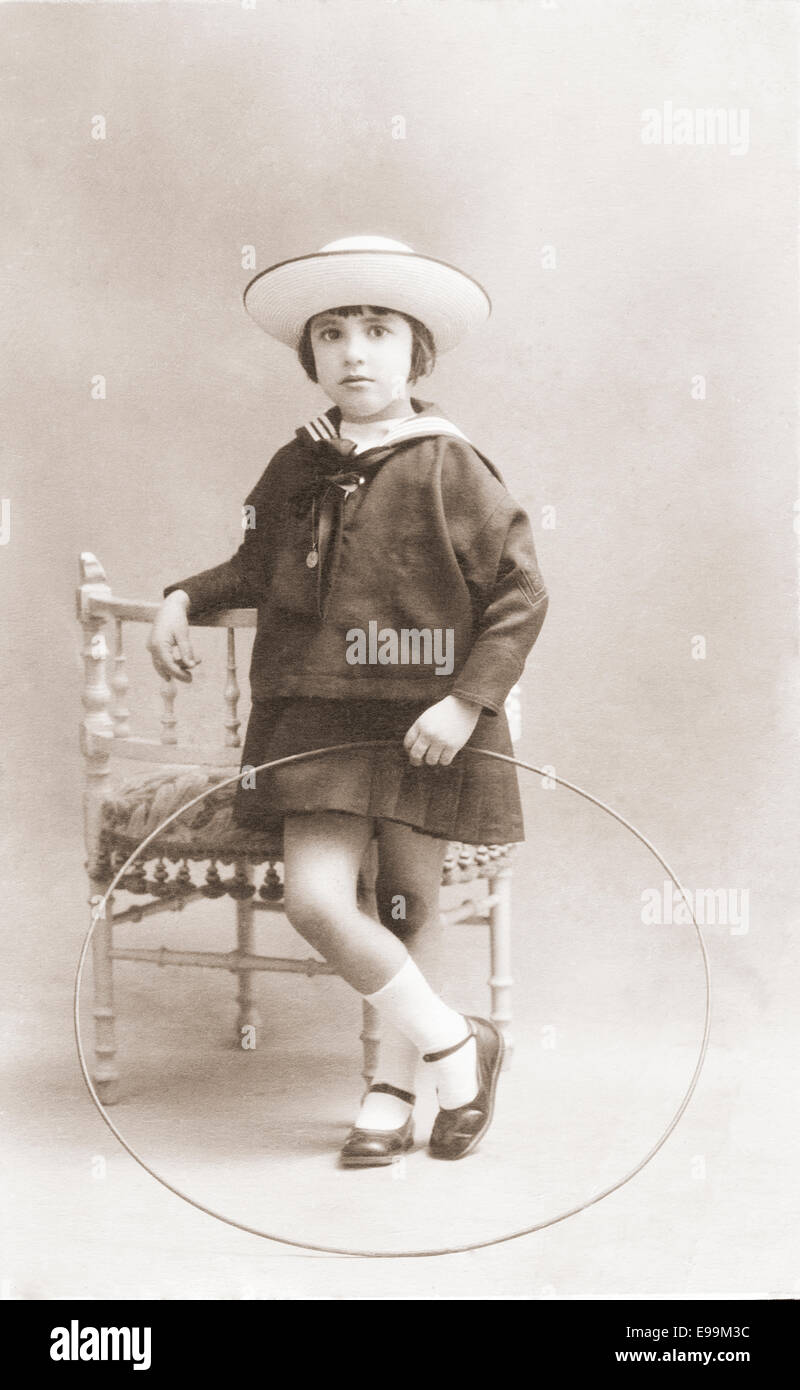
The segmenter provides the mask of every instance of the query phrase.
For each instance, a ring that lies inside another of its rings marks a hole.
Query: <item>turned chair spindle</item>
[[[240,721],[237,716],[237,709],[240,696],[240,690],[237,679],[235,640],[235,629],[230,626],[227,630],[227,676],[224,694],[226,713],[225,725],[226,731],[225,744],[229,747],[238,748],[241,742],[238,731],[240,726]]]
[[[123,643],[123,619],[115,618],[115,635],[114,668],[111,683],[113,694],[112,717],[115,738],[127,738],[130,734],[130,712],[126,704],[129,682],[126,670],[126,659]]]

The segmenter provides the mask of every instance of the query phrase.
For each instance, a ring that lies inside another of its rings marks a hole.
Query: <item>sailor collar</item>
[[[469,443],[467,436],[450,421],[438,413],[438,408],[431,403],[411,398],[411,404],[417,418],[400,420],[394,425],[387,421],[389,427],[381,441],[362,450],[362,455],[378,449],[385,449],[405,441],[439,435],[447,435]],[[307,422],[296,430],[296,435],[300,442],[317,446],[333,444],[334,449],[344,441],[340,435],[341,411],[336,405],[329,410]]]

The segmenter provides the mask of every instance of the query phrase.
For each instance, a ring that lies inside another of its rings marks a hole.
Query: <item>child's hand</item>
[[[449,765],[454,757],[469,739],[480,716],[482,707],[455,696],[448,696],[423,711],[405,735],[404,747],[409,753],[411,763],[418,766],[424,762],[428,765]]]
[[[187,616],[189,603],[188,595],[183,590],[174,590],[162,603],[153,623],[147,644],[156,672],[165,679],[172,677],[183,682],[191,682],[190,668],[199,663],[193,652]]]

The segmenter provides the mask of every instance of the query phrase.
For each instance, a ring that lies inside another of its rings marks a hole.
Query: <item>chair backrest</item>
[[[103,567],[91,552],[82,552],[80,558],[80,583],[77,593],[77,614],[83,629],[84,682],[82,696],[85,713],[81,728],[81,746],[86,759],[97,775],[105,775],[110,756],[149,762],[239,768],[242,742],[238,706],[241,693],[237,674],[236,629],[254,629],[257,621],[256,609],[223,609],[198,620],[189,619],[190,626],[227,629],[227,660],[220,704],[222,730],[219,739],[188,743],[181,742],[175,704],[179,682],[160,678],[162,705],[160,738],[149,738],[132,734],[128,699],[129,681],[124,641],[124,625],[129,622],[151,624],[161,604],[113,596]],[[513,742],[518,742],[521,730],[520,686],[516,684],[507,698],[506,709]],[[113,622],[113,645],[110,651],[105,629]]]
[[[235,637],[237,629],[254,629],[257,621],[256,609],[220,610],[190,625],[227,629],[227,661],[220,709],[222,730],[218,740],[188,745],[180,741],[175,703],[179,683],[171,679],[160,679],[163,706],[160,738],[147,738],[133,734],[127,701],[129,685],[123,630],[126,622],[152,624],[160,603],[124,599],[113,595],[101,564],[89,551],[80,555],[80,583],[77,593],[77,614],[83,629],[84,686],[82,698],[86,712],[82,724],[82,747],[86,758],[120,757],[149,762],[238,768],[242,741],[238,706],[241,692],[238,681]],[[113,622],[113,647],[110,651],[105,629]]]

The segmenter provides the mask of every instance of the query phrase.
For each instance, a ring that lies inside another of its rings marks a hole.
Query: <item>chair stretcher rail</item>
[[[130,600],[118,597],[89,594],[86,599],[86,610],[88,615],[96,617],[111,616],[125,620],[144,622],[152,622],[161,604],[157,602]],[[253,608],[238,608],[236,609],[221,609],[189,620],[191,626],[216,627],[255,628],[257,620],[257,610]]]
[[[269,971],[308,974],[336,974],[334,968],[326,962],[310,957],[304,959],[271,957],[244,954],[235,951],[226,953],[216,952],[176,950],[163,947],[157,948],[126,948],[112,947],[109,953],[112,959],[147,962],[161,966],[174,965],[189,965],[233,971]]]

